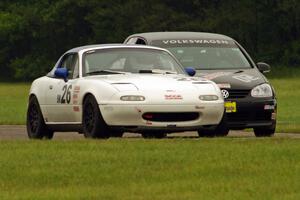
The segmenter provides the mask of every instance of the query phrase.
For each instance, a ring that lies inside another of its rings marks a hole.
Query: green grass
[[[267,75],[270,81],[274,87],[276,91],[278,100],[278,121],[277,132],[300,132],[300,89],[300,69],[279,68],[275,68],[271,73]],[[26,109],[30,84],[22,83],[0,83],[0,94],[1,98],[0,105],[0,124],[25,124]]]
[[[24,124],[25,122],[27,105],[29,89],[30,88],[30,84],[26,83],[1,83],[0,86],[0,98],[1,96],[0,105],[0,124]]]
[[[300,132],[300,79],[298,78],[288,78],[280,79],[276,78],[270,80],[276,91],[278,103],[278,119],[277,132]]]
[[[223,138],[221,139],[175,139],[155,140],[133,139],[112,139],[101,141],[84,140],[76,141],[0,141],[0,199],[120,199],[125,200],[140,199],[162,199],[166,200],[171,199],[270,199],[300,199],[300,149],[299,140],[285,138],[257,139],[237,139]]]

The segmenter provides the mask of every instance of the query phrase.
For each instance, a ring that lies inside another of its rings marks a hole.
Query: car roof
[[[88,45],[84,46],[76,47],[67,51],[67,53],[77,53],[81,51],[91,50],[95,49],[108,48],[138,48],[149,49],[153,49],[167,51],[167,50],[157,47],[148,46],[142,45],[138,45],[120,44],[96,44],[94,45]]]
[[[139,33],[131,35],[128,38],[133,36],[142,37],[148,40],[149,41],[157,40],[172,39],[216,39],[233,40],[233,39],[227,36],[221,34],[202,32],[182,32],[178,31],[180,32],[155,32]]]

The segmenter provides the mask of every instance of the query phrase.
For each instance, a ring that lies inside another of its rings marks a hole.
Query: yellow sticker
[[[225,106],[226,112],[227,113],[237,112],[236,106],[236,102],[225,102]]]

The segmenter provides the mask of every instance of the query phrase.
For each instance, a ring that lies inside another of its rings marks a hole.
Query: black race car
[[[131,44],[151,45],[166,48],[174,54],[184,67],[193,67],[196,71],[196,76],[200,76],[215,81],[221,89],[225,100],[225,109],[226,113],[221,123],[216,127],[208,127],[198,132],[200,136],[212,137],[215,136],[226,136],[230,130],[236,130],[248,128],[253,128],[255,135],[259,137],[266,136],[271,136],[275,133],[276,123],[276,115],[277,105],[275,93],[273,88],[263,74],[270,71],[270,65],[260,62],[255,64],[252,59],[241,45],[233,39],[224,35],[210,33],[192,32],[153,32],[151,33],[142,33],[129,36],[124,43]]]

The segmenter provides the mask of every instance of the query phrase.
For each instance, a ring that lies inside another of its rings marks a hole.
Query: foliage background
[[[253,57],[255,61],[264,61],[274,65],[280,66],[296,67],[300,65],[300,0],[211,0],[154,0],[148,1],[142,0],[9,0],[0,0],[0,80],[26,81],[31,80],[46,73],[54,64],[61,54],[72,47],[89,44],[102,43],[122,43],[127,36],[137,32],[160,31],[200,31],[221,33],[232,37],[241,43]]]

